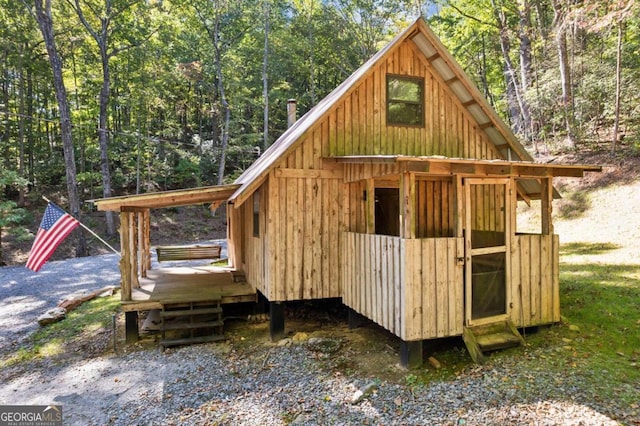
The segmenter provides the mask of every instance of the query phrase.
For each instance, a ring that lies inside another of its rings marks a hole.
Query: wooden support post
[[[362,315],[351,308],[349,308],[348,311],[348,323],[349,329],[353,329],[358,328],[367,323],[368,319]]]
[[[121,301],[132,301],[131,271],[129,247],[129,216],[127,212],[120,212],[120,231],[121,253],[120,265],[121,281]]]
[[[125,313],[125,339],[126,343],[134,343],[139,340],[138,319],[138,311],[129,311]]]
[[[552,218],[553,187],[552,182],[552,177],[542,178],[541,181],[542,192],[541,197],[541,206],[542,228],[541,233],[544,235],[549,235],[554,233]]]
[[[406,172],[401,174],[400,187],[400,210],[402,219],[400,233],[400,237],[409,239],[414,238],[416,234],[415,219],[416,198],[415,183],[415,174]]]
[[[137,216],[135,212],[130,212],[126,212],[129,217],[128,223],[130,228],[128,233],[129,239],[129,260],[131,267],[130,271],[131,275],[131,284],[132,288],[138,288],[140,287],[138,279],[138,243],[137,238],[138,234],[137,229],[138,229],[137,222]]]
[[[276,342],[280,340],[285,337],[284,316],[284,303],[278,302],[270,302],[270,334],[272,342]]]
[[[406,341],[402,340],[400,347],[400,362],[403,367],[408,368],[414,368],[422,366],[423,352],[423,341]]]
[[[370,178],[366,180],[366,188],[365,192],[366,198],[365,204],[366,226],[366,234],[374,234],[375,232],[375,192],[375,184],[374,180]]]
[[[464,183],[463,179],[460,175],[456,175],[453,179],[455,199],[454,218],[455,233],[455,237],[463,237],[463,232],[465,225],[464,188],[463,183]]]

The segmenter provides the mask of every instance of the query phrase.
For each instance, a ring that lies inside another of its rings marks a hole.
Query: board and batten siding
[[[344,255],[342,265],[343,303],[405,340],[411,341],[458,335],[462,335],[463,319],[463,269],[456,259],[463,257],[464,243],[462,238],[441,238],[407,239],[380,235],[346,232],[342,234]]]
[[[316,122],[280,163],[280,167],[312,169],[322,168],[322,158],[334,156],[365,155],[405,155],[426,156],[439,155],[455,158],[496,159],[501,158],[496,149],[489,141],[488,137],[430,64],[410,41],[406,41],[375,67]],[[425,119],[424,127],[402,126],[387,126],[386,115],[386,79],[389,74],[424,78]],[[354,178],[345,175],[347,181]]]
[[[268,251],[269,239],[265,238],[266,226],[265,220],[267,208],[269,201],[265,195],[269,188],[269,184],[263,184],[261,188],[250,197],[248,202],[244,203],[240,208],[241,223],[245,225],[239,229],[239,235],[242,240],[240,247],[242,251],[240,261],[242,262],[244,274],[247,281],[250,285],[264,293],[269,286],[268,278],[265,272],[269,266],[268,256],[266,254]],[[253,217],[254,211],[254,198],[259,196],[259,231],[258,236],[254,235],[254,221]]]
[[[309,131],[303,143],[297,145],[296,152],[287,159],[287,167],[303,163],[308,167],[312,166],[309,150],[319,157],[354,155],[410,155],[423,156],[440,155],[455,158],[495,159],[500,157],[495,148],[467,110],[450,91],[447,85],[411,41],[406,41],[377,65],[321,118],[317,124]],[[422,77],[424,81],[425,116],[424,127],[388,126],[386,120],[386,79],[388,74]]]
[[[522,234],[514,237],[511,247],[511,298],[512,303],[511,318],[516,326],[523,327],[560,322],[559,273],[559,235]]]
[[[343,193],[341,180],[335,177],[295,177],[295,172],[290,175],[277,169],[269,175],[268,208],[266,219],[266,234],[269,242],[265,252],[266,262],[271,266],[265,271],[266,280],[257,288],[271,301],[289,301],[341,297],[340,279],[338,269],[340,248],[338,236],[343,222],[341,218],[341,209]]]

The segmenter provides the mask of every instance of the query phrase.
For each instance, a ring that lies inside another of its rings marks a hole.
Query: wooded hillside
[[[299,115],[305,113],[421,13],[495,108],[512,127],[533,155],[569,150],[616,149],[616,144],[626,144],[625,155],[634,155],[640,118],[640,15],[634,0],[615,1],[577,0],[449,0],[422,2],[414,0],[194,0],[187,2],[172,0],[0,0],[0,151],[3,157],[0,172],[0,228],[14,228],[20,220],[20,207],[38,199],[40,192],[55,187],[67,194],[65,202],[72,213],[79,216],[85,199],[230,182],[286,129],[286,100],[297,98]],[[113,218],[107,216],[107,235],[115,232]]]

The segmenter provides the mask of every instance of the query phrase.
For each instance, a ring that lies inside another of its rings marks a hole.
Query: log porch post
[[[130,216],[127,212],[121,211],[120,214],[120,233],[121,255],[120,261],[121,283],[121,301],[132,301],[131,271],[130,257],[129,230],[130,230],[129,223]]]
[[[554,233],[552,218],[553,186],[551,177],[541,178],[541,185],[542,189],[541,196],[541,206],[542,228],[541,233],[544,235],[549,235]]]
[[[416,233],[415,206],[416,193],[415,188],[415,174],[413,173],[405,172],[401,174],[400,183],[400,208],[401,216],[400,237],[408,239],[415,238]]]

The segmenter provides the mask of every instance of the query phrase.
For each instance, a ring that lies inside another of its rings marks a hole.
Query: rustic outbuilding
[[[259,292],[269,301],[272,338],[277,339],[285,332],[283,309],[287,301],[338,298],[351,309],[353,321],[363,315],[400,338],[402,364],[413,365],[421,362],[423,340],[462,335],[474,360],[481,361],[485,352],[522,341],[517,329],[560,321],[559,284],[559,241],[552,224],[553,178],[557,176],[581,177],[587,171],[600,171],[600,167],[536,163],[474,85],[421,17],[395,38],[285,132],[231,185],[94,201],[100,210],[121,211],[123,298],[131,298],[131,289],[139,285],[138,276],[147,274],[149,256],[148,209],[162,206],[159,200],[172,200],[175,204],[227,202],[229,274],[245,278],[242,301]],[[540,232],[517,233],[516,205],[540,199]],[[122,299],[130,312],[150,307],[145,303]]]

